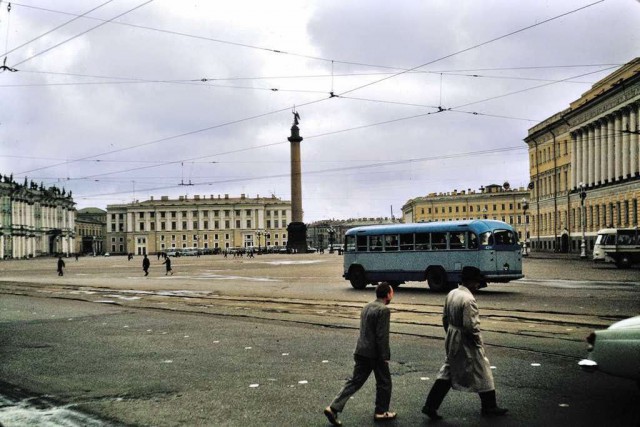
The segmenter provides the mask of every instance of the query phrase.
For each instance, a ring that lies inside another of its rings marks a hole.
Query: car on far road
[[[105,252],[103,256],[108,257],[110,256],[110,253],[109,252]]]
[[[166,251],[166,256],[169,257],[177,257],[179,253],[177,250],[173,249],[171,250]]]
[[[588,358],[580,361],[579,365],[584,371],[591,372],[600,371],[611,375],[635,380],[640,388],[640,315],[614,323],[605,330],[594,331],[587,337],[588,347]]]

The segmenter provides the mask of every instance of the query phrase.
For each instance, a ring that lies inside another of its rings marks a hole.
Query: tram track
[[[117,305],[126,308],[163,310],[211,315],[282,321],[326,327],[355,329],[359,327],[359,316],[363,303],[351,301],[328,301],[324,299],[313,299],[224,295],[219,292],[178,290],[150,291],[58,284],[47,285],[21,282],[2,282],[0,286],[0,293],[35,297],[67,299],[96,303]],[[570,343],[572,347],[582,348],[585,336],[592,330],[604,328],[624,316],[578,314],[574,313],[516,309],[510,310],[483,308],[481,312],[482,328],[484,337],[502,337],[500,341],[508,341],[508,345],[493,344],[493,338],[487,344],[536,352],[535,347],[540,345],[540,341],[557,340]],[[443,337],[441,316],[442,308],[441,304],[415,303],[402,303],[394,301],[392,305],[392,333],[404,334],[439,339]],[[537,352],[567,356],[567,354],[548,352],[538,347]],[[523,345],[526,340],[536,341],[536,345]]]

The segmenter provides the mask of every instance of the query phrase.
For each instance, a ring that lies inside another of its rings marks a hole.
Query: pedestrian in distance
[[[172,276],[173,274],[173,273],[171,265],[171,260],[169,256],[167,256],[164,262],[162,263],[166,265],[166,271],[165,275],[167,275],[170,273]]]
[[[149,272],[148,272],[150,265],[150,261],[145,253],[142,264],[143,271],[146,273],[143,275],[148,276]]]
[[[61,256],[58,259],[57,264],[57,268],[58,276],[63,276],[64,273],[63,270],[66,266]]]
[[[458,391],[478,393],[481,401],[481,415],[486,416],[501,416],[506,414],[508,410],[497,406],[494,380],[488,359],[486,355],[480,329],[479,311],[473,293],[477,291],[481,283],[485,280],[480,271],[474,267],[463,267],[462,272],[462,283],[447,295],[443,312],[443,324],[446,334],[445,342],[446,358],[436,380],[429,393],[422,411],[432,420],[438,420],[442,418],[437,411],[451,387]]]
[[[396,419],[397,414],[389,411],[392,389],[392,381],[389,368],[390,354],[389,338],[390,324],[390,310],[387,306],[395,295],[393,289],[387,282],[382,282],[376,288],[376,300],[367,304],[361,311],[360,322],[360,331],[354,354],[355,364],[352,377],[347,380],[343,388],[330,405],[324,409],[324,413],[331,424],[338,426],[343,424],[338,418],[338,414],[343,411],[345,405],[351,396],[357,392],[365,383],[373,371],[376,381],[376,397],[374,415],[374,421],[383,421]]]

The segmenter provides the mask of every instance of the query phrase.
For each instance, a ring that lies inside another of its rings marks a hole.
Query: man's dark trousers
[[[375,413],[383,413],[389,410],[392,388],[392,382],[388,364],[383,360],[374,359],[356,355],[354,355],[355,364],[352,378],[348,380],[343,388],[330,405],[331,409],[336,412],[341,412],[349,398],[362,387],[367,380],[373,370],[376,380],[376,396]]]

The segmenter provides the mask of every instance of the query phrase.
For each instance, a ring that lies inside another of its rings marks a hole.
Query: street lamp
[[[585,218],[585,210],[584,201],[587,195],[586,190],[584,183],[580,182],[579,187],[580,192],[579,194],[581,202],[581,223],[582,239],[580,247],[581,251],[580,258],[584,259],[587,257],[586,250],[585,224],[586,223]]]
[[[333,246],[335,239],[335,230],[333,227],[329,227],[327,230],[327,231],[329,235],[329,252],[331,255],[334,251]]]
[[[529,207],[529,204],[525,197],[524,199],[523,197],[521,204],[522,203],[524,226],[524,235],[523,256],[528,256],[528,244],[527,240],[528,236],[527,227],[527,211]]]
[[[256,234],[257,234],[258,238],[259,246],[258,254],[262,253],[261,244],[261,237],[264,236],[265,238],[265,245],[266,243],[266,239],[269,238],[270,238],[270,233],[265,230],[258,230]]]

